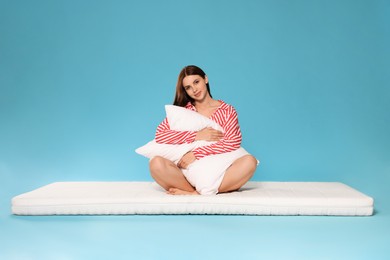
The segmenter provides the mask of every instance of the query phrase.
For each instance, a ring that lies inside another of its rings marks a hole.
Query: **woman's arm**
[[[176,144],[191,143],[195,141],[196,133],[198,132],[190,131],[179,131],[171,130],[168,121],[166,117],[160,124],[157,128],[155,135],[155,139],[157,143],[172,144]]]
[[[235,110],[232,106],[228,106],[224,109],[219,109],[213,117],[213,120],[222,126],[224,130],[224,134],[223,138],[219,141],[215,143],[208,146],[204,146],[197,148],[192,151],[196,158],[199,159],[209,155],[218,154],[233,151],[237,149],[241,146],[242,137],[239,125],[237,112]]]

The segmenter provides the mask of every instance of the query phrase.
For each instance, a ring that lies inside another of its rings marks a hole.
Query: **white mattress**
[[[237,192],[207,196],[185,195],[178,196],[166,194],[155,182],[57,182],[17,196],[12,199],[12,213],[18,215],[96,215],[119,214],[229,214],[252,215],[333,215],[356,216],[367,216],[373,214],[373,198],[366,195],[344,184],[335,182],[249,182]]]

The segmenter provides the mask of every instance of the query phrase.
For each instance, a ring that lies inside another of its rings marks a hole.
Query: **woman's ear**
[[[204,80],[205,78],[205,83],[208,84],[208,78],[206,74],[205,76]]]

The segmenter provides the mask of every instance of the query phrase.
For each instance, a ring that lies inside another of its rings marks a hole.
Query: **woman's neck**
[[[201,102],[196,102],[195,105],[197,112],[207,117],[211,117],[218,108],[220,106],[221,102],[217,100],[215,100],[210,97],[209,99],[206,99]]]
[[[208,97],[201,101],[196,101],[195,104],[194,104],[197,109],[197,110],[210,109],[208,108],[218,107],[220,103],[220,102],[210,97]]]

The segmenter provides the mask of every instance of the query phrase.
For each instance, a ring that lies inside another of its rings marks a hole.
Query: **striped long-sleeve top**
[[[207,146],[198,147],[192,151],[196,158],[196,159],[200,159],[206,156],[210,155],[223,153],[233,151],[240,147],[242,139],[241,131],[239,126],[237,113],[233,106],[227,104],[221,100],[219,100],[221,104],[218,108],[209,118],[219,124],[224,129],[224,135],[222,139]],[[157,128],[155,136],[156,143],[175,144],[190,143],[194,142],[197,132],[191,131],[179,131],[171,130],[167,118],[165,118]],[[196,108],[189,102],[185,107],[196,112]]]

